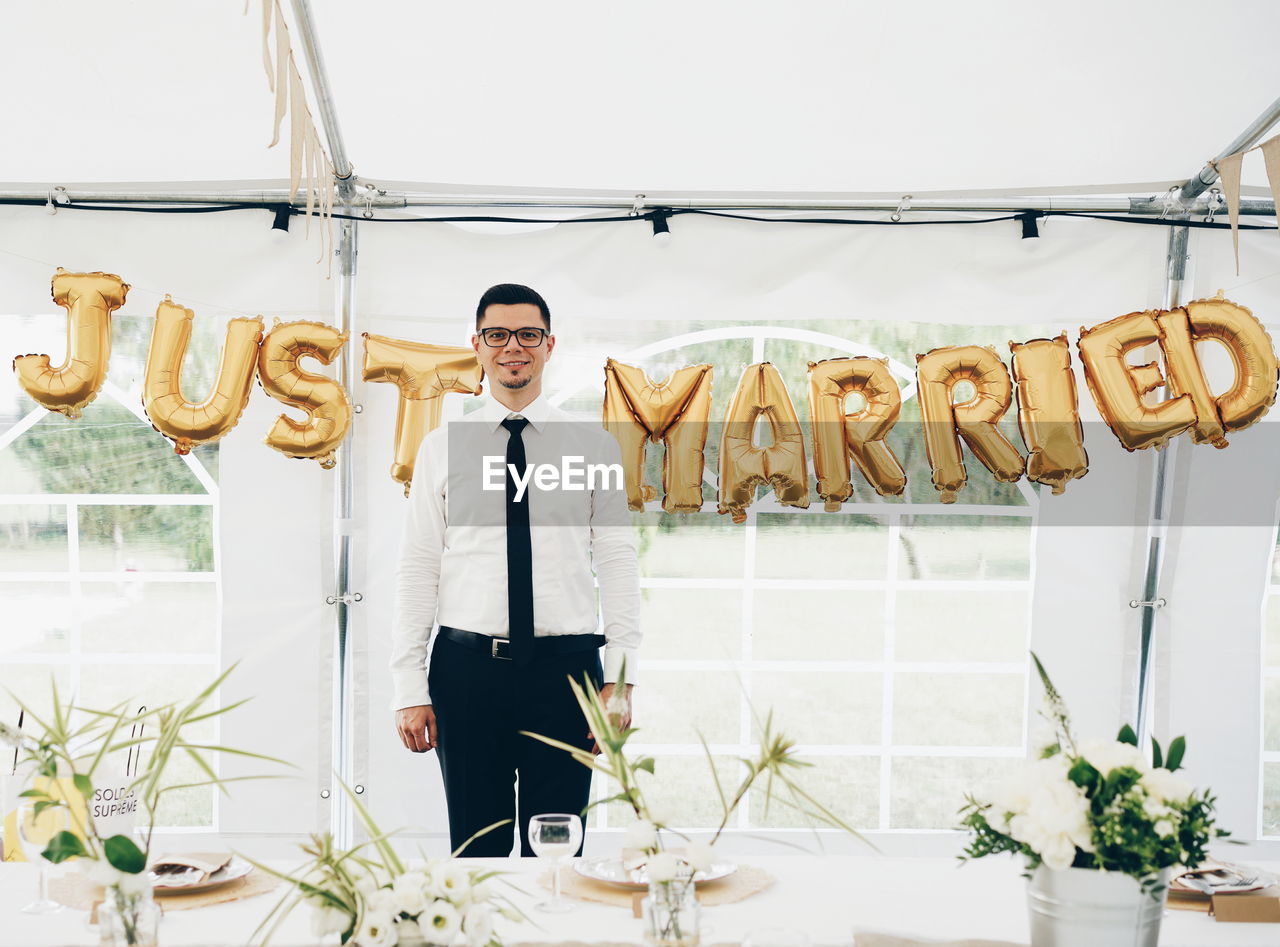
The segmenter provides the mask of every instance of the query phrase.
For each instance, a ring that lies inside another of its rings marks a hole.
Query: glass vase
[[[161,913],[149,886],[137,891],[126,891],[116,884],[105,888],[105,899],[98,909],[99,944],[103,947],[157,947],[158,929]]]
[[[691,877],[682,877],[668,882],[650,882],[647,896],[642,903],[645,922],[645,942],[653,947],[695,947],[700,943],[699,922],[699,905],[695,896],[695,888]]]

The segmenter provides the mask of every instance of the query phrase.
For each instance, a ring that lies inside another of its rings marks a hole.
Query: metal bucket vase
[[[1034,873],[1028,888],[1032,947],[1157,947],[1167,890],[1152,898],[1133,877],[1120,873],[1078,868],[1054,870],[1041,865]],[[1167,885],[1168,869],[1160,873],[1160,886]]]

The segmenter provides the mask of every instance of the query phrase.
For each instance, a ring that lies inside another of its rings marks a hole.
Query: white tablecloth
[[[759,928],[790,927],[807,931],[814,945],[850,945],[859,929],[939,939],[984,938],[1027,944],[1028,930],[1024,883],[1017,862],[999,858],[959,866],[954,860],[795,855],[744,859],[770,872],[777,880],[770,889],[736,904],[704,909],[704,944],[735,944]],[[581,901],[571,914],[547,915],[531,907],[546,895],[535,880],[547,865],[535,859],[479,859],[478,862],[510,872],[510,879],[527,893],[514,898],[542,927],[507,924],[499,930],[507,944],[582,942],[642,944],[642,924],[626,909]],[[96,931],[87,926],[87,913],[69,910],[45,917],[21,913],[20,908],[35,897],[35,869],[18,863],[0,866],[0,944],[27,947],[97,944]],[[162,947],[244,944],[280,894],[280,890],[255,898],[166,915],[161,926]],[[1168,910],[1163,920],[1161,947],[1245,947],[1280,944],[1280,924],[1219,923],[1202,913]],[[283,925],[271,943],[283,947],[314,945],[308,909],[302,908]],[[1280,865],[1261,866],[1280,872]]]

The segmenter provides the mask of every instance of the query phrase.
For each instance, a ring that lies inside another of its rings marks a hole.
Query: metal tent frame
[[[1047,195],[1039,192],[1020,196],[963,195],[903,196],[786,192],[741,193],[674,191],[635,194],[619,191],[407,186],[400,190],[382,188],[356,175],[341,131],[309,0],[290,0],[335,177],[336,205],[343,207],[336,253],[339,263],[335,306],[341,331],[349,334],[357,321],[356,300],[358,235],[361,221],[375,219],[373,211],[421,207],[521,207],[623,211],[639,216],[646,207],[749,211],[777,214],[801,212],[893,212],[896,221],[902,213],[1021,213],[1029,211],[1116,215],[1164,219],[1169,225],[1164,307],[1175,308],[1183,299],[1191,218],[1212,216],[1224,207],[1218,194],[1208,193],[1219,177],[1212,161],[1165,194],[1132,196]],[[335,665],[332,689],[335,708],[332,753],[337,775],[361,795],[366,788],[353,780],[350,609],[362,597],[351,589],[353,481],[351,438],[338,448],[335,480],[333,561],[336,587],[326,601],[335,606]],[[266,207],[306,203],[303,199],[290,200],[287,188],[249,184],[239,188],[212,184],[141,188],[113,185],[91,185],[48,188],[0,186],[0,203],[70,203],[110,209],[105,205],[160,208],[199,205]],[[1159,609],[1166,603],[1160,592],[1170,508],[1169,475],[1178,444],[1157,452],[1152,481],[1142,597],[1129,603],[1141,612],[1136,710],[1137,731],[1144,742],[1149,736],[1152,715],[1153,661]],[[331,828],[340,845],[349,845],[354,835],[353,808],[346,794],[322,786],[321,795],[330,801]],[[1253,146],[1280,118],[1279,98],[1217,156],[1217,160]],[[1274,217],[1277,208],[1271,199],[1244,198],[1240,203],[1240,215]],[[344,346],[337,363],[338,379],[350,392],[355,371],[350,346]]]

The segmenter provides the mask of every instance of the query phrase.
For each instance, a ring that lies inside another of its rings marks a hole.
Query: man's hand
[[[396,712],[396,727],[400,737],[406,748],[419,753],[429,751],[438,745],[436,717],[431,705],[402,708]]]
[[[624,730],[631,726],[632,714],[631,695],[634,684],[625,684],[625,695],[620,695],[618,702],[622,704],[621,711],[610,713],[611,720],[619,730]],[[605,683],[600,692],[600,696],[606,708],[610,708],[610,701],[614,697],[615,683]],[[592,753],[597,755],[601,752],[593,734],[588,731],[587,738],[593,740]]]

